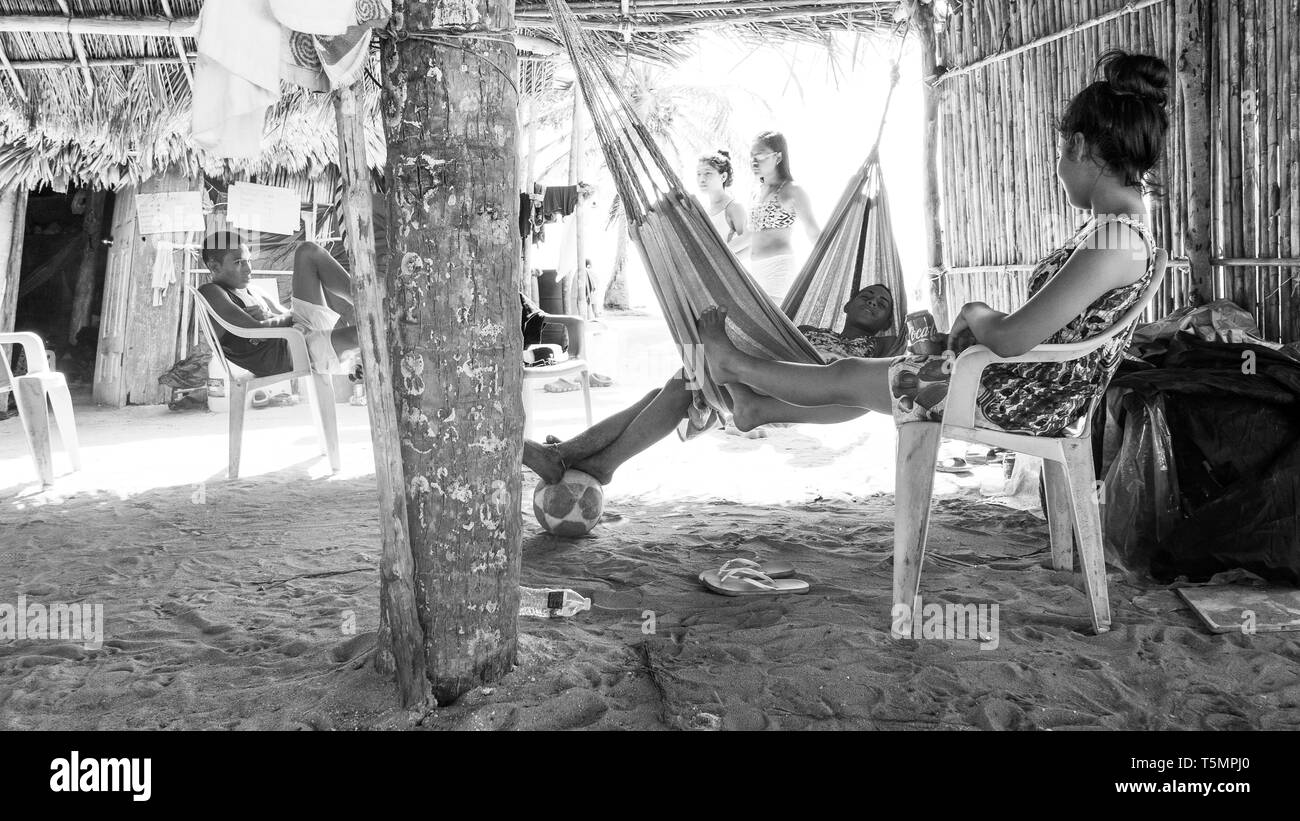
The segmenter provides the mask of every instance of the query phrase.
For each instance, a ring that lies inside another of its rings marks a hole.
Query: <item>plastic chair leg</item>
[[[583,394],[587,428],[591,427],[593,423],[593,417],[590,390],[590,370],[582,370],[580,376],[580,382]]]
[[[79,441],[69,388],[65,383],[51,388],[48,394],[63,444],[68,452],[73,471],[78,471],[82,468],[79,451]]]
[[[341,468],[337,422],[337,412],[331,377],[327,374],[314,374],[307,381],[311,395],[310,400],[316,407],[312,410],[319,417],[324,450],[333,472],[338,472]]]
[[[1111,622],[1103,548],[1103,540],[1090,442],[1068,441],[1062,442],[1065,458],[1065,472],[1068,480],[1074,521],[1078,537],[1079,556],[1085,590],[1090,600],[1094,630],[1099,634],[1109,631]]]
[[[21,420],[29,445],[38,475],[44,485],[52,485],[54,477],[45,387],[39,378],[26,378],[21,376],[14,379],[14,393]]]
[[[1064,463],[1044,459],[1043,465],[1047,505],[1046,513],[1049,527],[1053,567],[1058,570],[1072,571],[1074,567],[1074,516],[1070,499],[1071,490]]]
[[[523,411],[524,413],[524,430],[523,435],[525,438],[529,437],[533,415],[534,398],[530,386],[530,380],[525,376],[521,381]]]
[[[929,509],[933,487],[934,469],[940,443],[941,424],[926,422],[914,422],[898,426],[896,469],[893,593],[894,612],[893,625],[895,635],[901,637],[910,636],[926,543]]]
[[[228,479],[234,479],[238,478],[240,466],[242,435],[245,411],[248,403],[247,388],[245,383],[232,381],[229,390],[229,448]]]

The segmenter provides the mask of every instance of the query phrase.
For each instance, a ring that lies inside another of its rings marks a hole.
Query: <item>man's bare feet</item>
[[[725,308],[717,307],[710,307],[703,312],[697,326],[710,374],[718,384],[726,384],[739,381],[733,368],[740,354],[727,335],[725,324],[727,313]]]
[[[574,465],[573,469],[581,471],[591,476],[595,479],[603,486],[608,485],[612,480],[613,470],[606,467],[598,461],[597,457],[594,457]]]
[[[734,383],[726,387],[732,398],[732,422],[735,428],[741,432],[749,432],[764,424],[767,420],[763,419],[760,406],[762,398],[748,387],[738,383]]]
[[[531,440],[524,439],[523,463],[537,474],[545,483],[552,484],[559,482],[563,476],[566,466],[557,449],[553,446],[543,445]]]

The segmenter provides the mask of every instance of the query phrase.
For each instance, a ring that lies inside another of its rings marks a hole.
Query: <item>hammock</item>
[[[709,377],[695,324],[705,308],[715,305],[728,309],[728,334],[739,349],[764,359],[813,364],[824,362],[795,324],[837,327],[843,302],[862,285],[883,281],[895,295],[895,327],[901,333],[904,305],[901,269],[892,239],[876,150],[852,179],[804,267],[780,308],[757,286],[725,244],[698,201],[689,194],[625,96],[610,67],[605,51],[583,32],[564,0],[547,0],[566,47],[595,132],[626,213],[631,238],[638,249],[673,338],[681,351],[685,375],[696,399],[683,437],[711,427],[730,407],[729,395]]]

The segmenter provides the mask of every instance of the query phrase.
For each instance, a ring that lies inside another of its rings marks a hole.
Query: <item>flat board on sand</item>
[[[1210,629],[1214,633],[1241,632],[1244,625],[1251,625],[1256,632],[1300,631],[1300,590],[1277,588],[1249,587],[1237,585],[1211,585],[1213,586],[1178,588],[1178,592]]]

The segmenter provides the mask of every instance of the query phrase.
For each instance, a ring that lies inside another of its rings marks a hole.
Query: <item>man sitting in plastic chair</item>
[[[232,325],[243,328],[295,327],[304,333],[313,370],[319,373],[350,373],[358,363],[359,343],[351,294],[352,282],[348,272],[322,247],[312,242],[301,242],[294,254],[291,309],[287,312],[277,304],[248,288],[252,275],[251,252],[238,233],[220,232],[207,236],[201,253],[213,279],[198,290],[221,318]],[[222,333],[221,346],[228,360],[260,377],[294,370],[285,339],[249,339]]]

